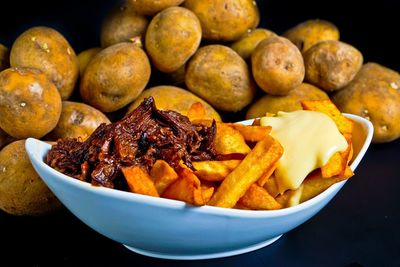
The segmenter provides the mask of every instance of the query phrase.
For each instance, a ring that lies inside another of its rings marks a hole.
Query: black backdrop
[[[98,234],[83,224],[67,211],[45,217],[29,218],[10,216],[0,211],[0,266],[198,266],[400,266],[400,214],[398,193],[400,186],[398,157],[400,149],[400,140],[388,144],[373,145],[357,170],[355,177],[351,179],[329,205],[313,218],[298,228],[288,233],[272,245],[254,252],[230,258],[191,262],[181,262],[153,259],[138,255],[127,250],[120,245]],[[298,1],[267,0],[258,1],[262,15],[262,25],[278,33],[306,19],[317,18],[326,19],[337,25],[341,32],[341,39],[357,47],[364,55],[366,61],[376,61],[400,72],[399,34],[400,24],[399,19],[400,1],[396,0],[367,1],[348,1],[343,0],[329,1]],[[108,9],[115,4],[115,1],[90,0],[86,1],[68,0],[60,0],[49,3],[44,1],[2,1],[0,9],[0,42],[10,47],[14,39],[22,32],[31,26],[44,25],[54,27],[65,35],[77,52],[99,44],[99,31],[101,22]]]

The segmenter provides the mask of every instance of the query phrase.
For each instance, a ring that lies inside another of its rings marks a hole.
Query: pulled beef
[[[93,184],[113,188],[123,189],[124,183],[120,168],[127,166],[138,165],[150,170],[157,159],[163,159],[173,167],[177,169],[181,160],[189,167],[193,169],[192,161],[211,160],[217,158],[213,143],[216,132],[216,124],[214,120],[210,127],[203,125],[192,124],[187,117],[173,111],[164,111],[156,109],[153,97],[148,97],[136,109],[119,121],[110,125],[101,124],[85,142],[77,139],[71,139],[59,140],[50,150],[47,155],[46,161],[48,165],[68,175]]]

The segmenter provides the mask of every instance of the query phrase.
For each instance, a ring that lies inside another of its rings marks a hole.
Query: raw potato
[[[163,72],[174,72],[184,65],[189,58],[194,54],[200,45],[201,37],[201,26],[199,21],[195,14],[189,10],[181,7],[170,7],[157,14],[152,20],[146,33],[145,44],[146,50],[152,62],[156,68]]]
[[[103,50],[94,57],[88,65],[81,80],[80,89],[81,96],[84,102],[104,112],[110,112],[115,111],[125,106],[136,99],[143,90],[149,80],[151,71],[150,67],[150,63],[147,56],[143,50],[136,45],[131,43],[120,43],[111,46]]]
[[[0,71],[1,71],[9,67],[9,49],[3,45],[1,43],[0,46]]]
[[[193,103],[199,102],[202,103],[205,109],[207,118],[215,119],[217,121],[221,121],[219,114],[206,102],[190,92],[181,88],[173,86],[157,86],[152,88],[147,89],[128,107],[128,112],[130,112],[138,106],[142,102],[144,98],[151,96],[154,98],[157,108],[163,110],[172,110],[180,113],[183,115],[187,116],[188,112]]]
[[[79,70],[80,76],[82,76],[88,64],[93,58],[96,55],[101,51],[101,48],[95,47],[94,48],[90,48],[79,53],[77,57],[78,58]]]
[[[209,103],[214,107],[223,111],[230,111],[234,112],[240,110],[249,104],[255,96],[256,87],[252,79],[246,62],[234,51],[228,47],[220,45],[210,45],[202,47],[198,50],[188,63],[185,80],[188,88],[194,93]]]
[[[125,42],[129,40],[134,37],[140,36],[144,37],[149,22],[147,18],[143,15],[137,14],[136,9],[125,3],[111,10],[110,12],[103,22],[101,29],[100,36],[101,46],[104,48],[120,42]]]
[[[333,95],[332,100],[342,112],[355,114],[363,117],[371,121],[374,127],[373,143],[380,143],[389,142],[400,137],[400,74],[390,69],[375,63],[366,63],[361,69],[352,82],[347,86]]]
[[[330,40],[332,41],[324,41],[318,43],[306,51],[304,55],[304,62],[306,70],[306,74],[305,79],[309,82],[326,91],[329,92],[335,91],[340,89],[347,85],[355,76],[360,69],[363,63],[363,56],[357,49],[350,45],[339,41]]]
[[[80,137],[84,141],[89,135],[90,136],[95,129],[101,124],[104,123],[109,124],[110,120],[100,111],[88,105],[81,103],[69,101],[62,101],[62,110],[60,118],[56,126],[53,130],[48,136],[53,140],[69,138],[76,138]]]
[[[45,184],[33,168],[25,151],[25,140],[19,140],[7,145],[0,153],[0,209],[10,214],[17,215],[24,215],[35,216],[44,215],[60,209],[62,205]]]
[[[63,100],[69,99],[74,89],[79,73],[78,61],[73,49],[65,38],[57,31],[51,28],[45,27],[33,27],[21,34],[15,41],[11,49],[10,56],[10,63],[11,67],[29,67],[39,69],[49,77],[50,81],[54,83],[58,89]]]
[[[303,53],[311,47],[316,44],[322,41],[331,40],[339,40],[340,36],[339,30],[335,25],[330,22],[323,20],[315,19],[311,19],[313,20],[308,20],[297,25],[287,31],[282,35],[295,44],[299,49]]]
[[[234,41],[238,39],[248,31],[257,27],[260,19],[259,13],[256,1],[250,0],[186,0],[183,5],[194,12],[200,20],[204,38],[209,40],[220,41]]]
[[[303,81],[305,73],[303,58],[299,50],[295,45],[285,38],[276,36],[268,38],[259,43],[253,52],[251,59],[253,75],[254,78],[259,87],[266,92],[273,95],[286,95],[293,89],[300,85]]]
[[[7,133],[14,138],[21,139],[29,137],[41,138],[55,127],[59,119],[61,112],[61,97],[55,85],[50,81],[46,75],[39,70],[30,68],[10,68],[0,73],[0,127]]]
[[[264,95],[260,98],[253,104],[249,108],[246,115],[246,119],[256,118],[258,117],[265,116],[267,112],[275,114],[279,111],[284,111],[288,112],[298,110],[302,110],[302,105],[301,107],[300,101],[305,100],[320,100],[329,99],[329,96],[322,90],[310,84],[302,83],[301,85],[290,91],[287,95],[283,96]]]
[[[165,9],[169,7],[176,6],[180,5],[185,0],[159,0],[155,1],[143,0],[128,0],[128,4],[132,6],[135,11],[140,14],[146,15],[150,15],[150,16],[154,15],[160,11]]]
[[[251,58],[251,55],[254,50],[259,43],[265,39],[269,38],[270,37],[276,36],[277,35],[273,32],[269,30],[261,28],[258,28],[248,32],[238,40],[232,44],[231,45],[230,47],[240,55],[243,59],[247,60]]]

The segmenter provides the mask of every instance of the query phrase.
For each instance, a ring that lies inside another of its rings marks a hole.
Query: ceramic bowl
[[[178,201],[153,197],[101,187],[95,187],[88,183],[71,178],[53,169],[44,163],[45,156],[50,148],[49,144],[29,137],[26,142],[26,149],[33,166],[48,186],[65,206],[84,223],[99,233],[124,245],[129,249],[138,253],[154,257],[172,259],[202,259],[215,258],[235,255],[259,249],[275,241],[282,235],[305,222],[322,209],[336,194],[343,186],[346,181],[335,184],[317,196],[296,206],[279,210],[263,211],[254,211],[222,208],[209,206],[194,207]],[[353,172],[365,154],[367,149],[370,144],[374,128],[370,122],[358,116],[345,114],[356,123],[353,139],[354,155],[351,167]],[[252,121],[245,121],[246,125]]]

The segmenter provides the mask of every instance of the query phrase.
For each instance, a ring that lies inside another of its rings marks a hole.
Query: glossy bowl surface
[[[275,241],[283,234],[300,225],[321,210],[336,194],[347,181],[335,184],[317,196],[296,206],[279,210],[263,211],[254,211],[222,208],[209,206],[194,207],[179,201],[153,197],[101,187],[95,187],[88,183],[71,178],[53,169],[44,163],[45,156],[50,148],[49,144],[29,137],[26,142],[26,149],[33,166],[48,186],[65,206],[84,223],[99,233],[124,245],[129,249],[141,254],[154,257],[170,259],[203,259],[216,258],[235,255],[261,248]],[[373,131],[373,125],[368,121],[355,115],[345,114],[356,123],[353,137],[354,155],[351,167],[354,171],[365,154],[371,142]],[[248,120],[240,123],[250,124],[253,120]]]

